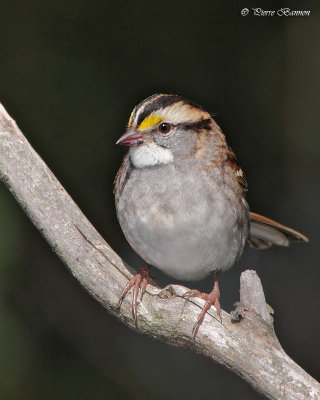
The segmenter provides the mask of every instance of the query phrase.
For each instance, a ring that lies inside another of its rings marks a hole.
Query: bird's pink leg
[[[121,306],[122,302],[127,295],[130,289],[133,287],[133,297],[131,306],[132,310],[133,318],[134,316],[135,323],[137,323],[137,300],[140,291],[140,301],[142,301],[143,296],[145,292],[148,281],[151,277],[149,271],[150,266],[146,265],[141,267],[137,273],[133,276],[124,289],[120,298],[119,303],[119,309]]]
[[[206,302],[194,326],[192,331],[194,338],[195,338],[208,310],[209,310],[211,306],[215,307],[220,320],[222,323],[221,310],[220,302],[219,300],[220,296],[220,292],[218,282],[218,271],[216,271],[214,277],[214,283],[213,290],[209,294],[201,292],[197,290],[192,290],[186,293],[183,297],[199,297],[207,301]]]

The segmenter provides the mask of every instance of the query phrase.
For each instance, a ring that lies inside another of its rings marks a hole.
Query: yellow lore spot
[[[163,120],[163,116],[157,115],[156,115],[153,113],[152,113],[144,119],[139,126],[139,130],[144,130],[153,126],[157,124]]]

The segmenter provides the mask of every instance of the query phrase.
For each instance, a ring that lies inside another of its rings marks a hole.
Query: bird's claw
[[[219,317],[221,323],[222,323],[221,308],[219,299],[220,297],[220,293],[219,288],[217,282],[217,275],[216,277],[215,285],[213,289],[209,294],[201,292],[197,290],[191,290],[187,292],[182,296],[185,298],[198,297],[206,301],[205,305],[204,305],[192,330],[193,338],[195,339],[200,327],[202,324],[206,314],[212,305],[214,306]]]
[[[148,281],[150,279],[149,268],[147,265],[140,268],[138,272],[129,281],[124,289],[120,298],[118,307],[120,308],[122,303],[124,299],[127,295],[130,289],[133,287],[133,297],[131,305],[133,317],[136,325],[137,323],[137,302],[139,293],[140,291],[140,301],[142,301],[144,293],[145,293]]]

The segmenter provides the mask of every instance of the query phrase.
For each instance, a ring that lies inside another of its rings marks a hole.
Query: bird
[[[209,308],[213,305],[221,321],[220,291],[218,281],[219,272],[229,270],[241,256],[246,243],[257,249],[265,249],[273,245],[288,246],[291,241],[308,242],[308,238],[298,232],[275,221],[250,211],[246,200],[247,182],[244,174],[233,151],[227,144],[225,136],[211,114],[198,104],[181,96],[173,94],[154,94],[135,106],[130,116],[126,132],[120,137],[116,144],[129,147],[114,181],[114,192],[117,217],[125,237],[136,253],[146,262],[130,280],[124,289],[120,298],[120,304],[133,287],[132,314],[137,322],[137,304],[139,292],[142,298],[150,277],[149,266],[156,267],[168,276],[185,281],[196,281],[207,277],[210,273],[214,273],[214,284],[211,293],[203,293],[195,289],[187,292],[184,297],[199,297],[206,300],[192,331],[195,338]]]

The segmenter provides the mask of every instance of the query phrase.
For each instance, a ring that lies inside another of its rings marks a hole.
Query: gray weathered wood
[[[26,213],[70,271],[95,299],[132,329],[175,346],[187,347],[226,366],[249,382],[256,390],[270,399],[320,399],[320,385],[291,359],[285,353],[277,340],[264,298],[263,291],[259,278],[251,271],[245,273],[241,279],[241,300],[245,303],[238,308],[239,323],[232,323],[229,313],[222,312],[223,323],[221,324],[213,308],[208,313],[195,341],[192,336],[192,328],[203,304],[203,300],[191,298],[187,300],[180,297],[189,289],[176,285],[160,289],[149,284],[143,301],[138,308],[138,325],[135,326],[130,307],[130,294],[124,301],[120,311],[118,307],[119,296],[132,274],[129,269],[93,227],[39,156],[32,148],[15,123],[0,104],[0,178],[7,186]]]
[[[256,271],[248,270],[241,274],[240,281],[240,302],[245,308],[258,314],[265,322],[270,323],[272,322],[272,318],[269,312],[266,302],[262,285]]]

